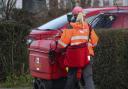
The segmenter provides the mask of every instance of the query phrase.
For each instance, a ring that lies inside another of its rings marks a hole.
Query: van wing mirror
[[[67,14],[67,18],[68,22],[71,22],[71,20],[73,16],[72,14]]]

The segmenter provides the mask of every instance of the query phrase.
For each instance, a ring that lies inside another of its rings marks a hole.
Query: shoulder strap
[[[69,24],[67,24],[67,28],[70,29],[74,28]]]

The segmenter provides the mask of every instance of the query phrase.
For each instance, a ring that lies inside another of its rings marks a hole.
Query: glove
[[[92,56],[88,56],[88,60],[89,60],[92,65],[93,63],[93,57]]]

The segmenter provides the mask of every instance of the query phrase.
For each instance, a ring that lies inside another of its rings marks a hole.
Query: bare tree
[[[46,4],[46,0],[23,0],[23,9],[27,11],[35,14],[35,13],[39,13],[43,11],[41,10],[47,10]]]
[[[9,20],[13,9],[15,6],[17,0],[1,0],[2,4],[2,16],[7,20]]]
[[[58,0],[50,0],[49,5],[50,3],[50,9],[58,9]]]
[[[81,7],[85,7],[86,6],[86,2],[85,1],[87,0],[81,0]]]
[[[83,7],[90,7],[91,5],[91,0],[85,0],[85,6]]]
[[[91,4],[91,0],[76,0],[74,3],[72,0],[72,4],[73,2],[75,6],[79,6],[78,5],[84,8],[92,6],[89,4]]]

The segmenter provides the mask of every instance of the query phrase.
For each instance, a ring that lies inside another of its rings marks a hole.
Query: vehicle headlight
[[[28,38],[26,44],[29,45],[34,41],[32,38]]]

